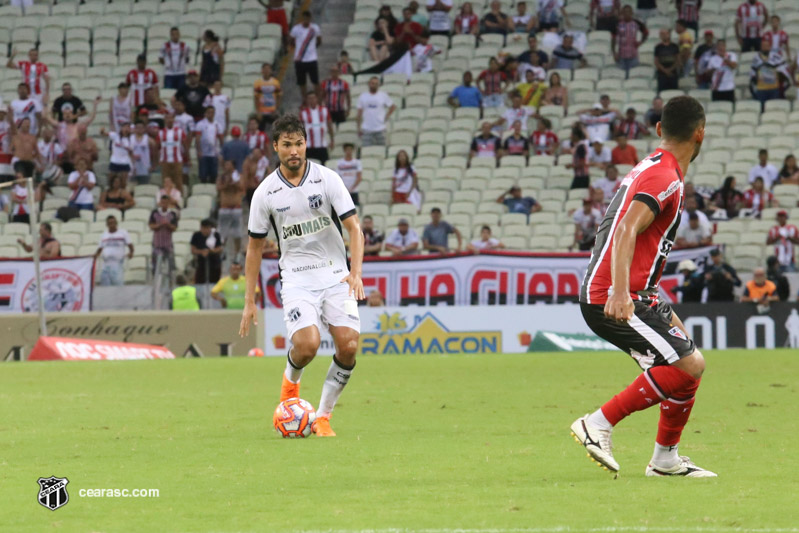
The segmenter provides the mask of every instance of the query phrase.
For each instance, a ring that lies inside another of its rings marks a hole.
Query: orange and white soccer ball
[[[276,430],[283,438],[304,438],[309,436],[312,431],[312,425],[316,418],[316,413],[314,408],[308,401],[298,398],[290,398],[280,403],[276,409],[273,418],[273,423]]]
[[[264,357],[264,353],[262,349],[258,348],[253,348],[249,350],[248,355],[250,357]]]

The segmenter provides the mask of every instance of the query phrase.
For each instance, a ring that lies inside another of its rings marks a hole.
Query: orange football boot
[[[335,437],[336,433],[332,429],[330,426],[330,416],[321,416],[317,417],[312,427],[313,431],[317,436],[322,437]]]
[[[280,399],[281,403],[282,402],[290,398],[299,398],[300,387],[300,383],[293,383],[283,374],[281,390]]]

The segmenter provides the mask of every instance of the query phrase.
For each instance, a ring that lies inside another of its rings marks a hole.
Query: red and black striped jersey
[[[581,289],[580,302],[591,304],[605,304],[612,288],[611,259],[614,236],[619,224],[634,200],[644,202],[655,214],[655,220],[637,238],[630,273],[630,293],[634,300],[657,301],[658,287],[663,269],[674,242],[683,206],[683,179],[676,159],[670,152],[658,149],[635,166],[623,180],[617,192],[609,206],[597,233],[596,241]]]

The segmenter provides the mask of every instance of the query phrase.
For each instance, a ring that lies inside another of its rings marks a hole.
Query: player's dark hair
[[[299,133],[302,137],[308,139],[304,125],[296,115],[290,114],[286,114],[277,119],[272,126],[272,130],[274,142],[278,142],[282,134],[290,134]]]
[[[665,139],[672,139],[680,142],[689,141],[697,128],[705,123],[705,114],[702,106],[699,101],[690,96],[682,95],[670,99],[664,106],[661,120],[662,134]]]

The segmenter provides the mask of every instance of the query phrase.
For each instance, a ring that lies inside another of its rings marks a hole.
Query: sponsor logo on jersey
[[[312,209],[319,209],[322,205],[322,196],[319,194],[308,196],[309,206]]]
[[[668,332],[671,335],[675,337],[679,338],[683,340],[687,340],[687,338],[683,331],[678,328],[677,326],[671,328]]]
[[[323,268],[327,266],[326,262],[322,262],[320,263],[298,266],[291,269],[292,272],[299,272]]]
[[[678,178],[677,180],[673,181],[666,190],[658,194],[658,199],[662,202],[666,200],[666,199],[680,188],[681,182]]]
[[[315,180],[311,180],[310,183],[314,184],[321,183],[322,180],[321,179],[317,179]]]
[[[278,188],[267,192],[267,195],[271,195],[276,193],[282,190],[283,189],[282,185],[281,187],[278,187]]]
[[[282,227],[283,240],[287,240],[296,238],[300,238],[317,233],[332,225],[332,219],[328,216],[321,216],[316,218],[295,224],[284,226]]]
[[[277,212],[281,212],[281,213],[289,210],[290,208],[290,206],[288,206],[286,207],[277,208],[276,210]]]

